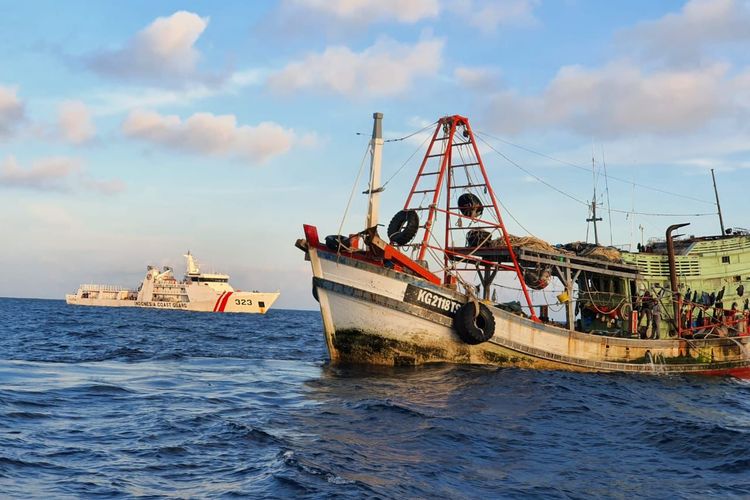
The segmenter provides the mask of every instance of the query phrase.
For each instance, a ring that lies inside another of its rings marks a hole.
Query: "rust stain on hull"
[[[609,368],[605,366],[584,366],[573,363],[540,358],[511,350],[493,343],[488,343],[472,346],[456,343],[449,345],[432,345],[388,338],[356,329],[337,330],[332,337],[332,345],[335,351],[331,357],[332,363],[365,364],[392,366],[413,366],[432,363],[476,364],[546,370],[557,370],[595,373],[600,372],[624,372],[650,374],[678,374],[682,373],[731,375],[743,377],[750,374],[750,367],[742,363],[720,366],[702,359],[683,356],[662,359],[660,364],[654,364],[650,359],[640,358],[631,360],[624,370],[622,365],[616,368]]]
[[[539,369],[579,371],[592,371],[566,364],[532,358],[487,343],[488,348],[481,346],[455,345],[450,348],[437,346],[428,346],[387,338],[355,329],[337,330],[333,338],[333,345],[336,350],[335,362],[355,364],[370,364],[392,366],[412,366],[433,363],[476,364]]]

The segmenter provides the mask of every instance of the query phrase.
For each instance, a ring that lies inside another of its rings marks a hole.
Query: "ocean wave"
[[[0,346],[0,491],[11,497],[172,496],[197,498],[230,496],[264,498],[417,498],[748,497],[750,460],[750,383],[733,379],[580,374],[490,367],[441,365],[421,367],[387,368],[328,365],[319,312],[273,311],[264,317],[73,308],[56,301],[34,301],[33,311],[21,301],[0,300],[0,316],[7,322]]]

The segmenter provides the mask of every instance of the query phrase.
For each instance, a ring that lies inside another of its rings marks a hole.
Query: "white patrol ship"
[[[182,281],[177,281],[171,268],[165,267],[160,271],[154,266],[148,266],[146,275],[136,291],[117,286],[86,284],[80,286],[76,294],[66,294],[66,304],[79,305],[115,307],[139,307],[211,312],[257,313],[264,314],[278,298],[279,292],[272,293],[236,291],[228,282],[230,277],[226,274],[202,273],[193,256],[188,252],[185,256],[187,260],[187,271]]]

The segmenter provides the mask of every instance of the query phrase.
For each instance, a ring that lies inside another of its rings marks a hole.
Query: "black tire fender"
[[[412,240],[418,231],[419,227],[419,218],[416,210],[401,210],[394,215],[388,226],[388,236],[391,243],[395,245],[406,245]]]
[[[494,335],[495,327],[495,322],[493,314],[485,304],[473,301],[470,301],[459,308],[454,318],[454,327],[462,341],[471,345],[476,345],[488,341]]]
[[[468,217],[477,218],[482,215],[483,211],[482,201],[475,195],[471,193],[464,193],[458,197],[458,206],[462,214]]]
[[[478,229],[472,229],[467,232],[466,237],[466,247],[475,247],[484,246],[488,245],[491,240],[491,234],[490,232]]]
[[[347,252],[351,251],[350,247],[351,243],[350,238],[346,237],[342,235],[330,235],[325,237],[325,243],[326,247],[332,251],[337,252],[342,251]]]

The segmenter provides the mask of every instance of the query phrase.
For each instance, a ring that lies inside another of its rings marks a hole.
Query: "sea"
[[[0,497],[5,498],[482,498],[750,498],[750,383],[732,378],[585,374],[478,366],[443,365],[397,368],[328,365],[319,312],[272,309],[267,315],[212,314],[165,310],[72,307],[55,300],[0,299]]]

